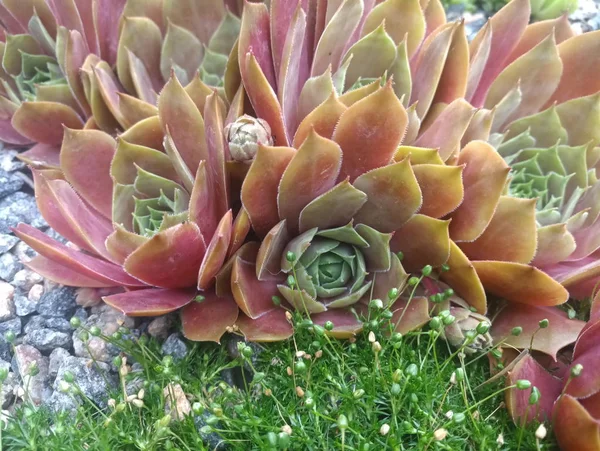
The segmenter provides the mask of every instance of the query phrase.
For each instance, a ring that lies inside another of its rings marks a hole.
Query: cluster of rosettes
[[[184,333],[189,339],[218,341],[226,331],[239,331],[252,341],[284,340],[294,332],[284,313],[296,309],[337,337],[349,337],[362,329],[361,315],[374,298],[391,311],[396,330],[404,332],[428,323],[431,312],[450,311],[456,322],[444,330],[444,336],[457,347],[484,318],[491,300],[503,307],[490,334],[514,346],[552,355],[575,340],[584,324],[567,319],[555,306],[573,297],[589,297],[600,278],[600,77],[600,32],[574,36],[566,17],[528,25],[531,9],[528,0],[514,0],[495,15],[469,44],[462,23],[447,23],[440,0],[331,1],[273,0],[267,3],[214,0],[100,0],[93,2],[42,0],[2,1],[0,11],[4,31],[0,139],[16,145],[35,145],[21,156],[32,165],[39,208],[50,226],[70,242],[67,246],[21,223],[14,232],[40,254],[27,265],[47,278],[68,285],[111,290],[104,301],[130,315],[149,316],[180,310]],[[553,340],[531,340],[539,317],[552,315]],[[487,331],[469,350],[486,349],[492,340]],[[524,327],[521,336],[506,340],[505,332],[516,325]],[[408,283],[415,272],[421,278],[417,288]]]

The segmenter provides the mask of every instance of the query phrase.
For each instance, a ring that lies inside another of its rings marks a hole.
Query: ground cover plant
[[[422,331],[389,335],[390,317],[375,303],[370,310],[370,329],[349,342],[332,339],[301,315],[295,315],[290,319],[296,332],[293,340],[267,346],[251,345],[232,338],[222,346],[198,344],[182,362],[162,355],[156,342],[144,340],[127,341],[120,334],[103,338],[118,344],[129,357],[117,357],[114,363],[120,370],[122,385],[113,393],[106,409],[101,410],[79,393],[71,375],[65,374],[61,383],[65,392],[84,401],[76,413],[56,415],[26,403],[7,419],[8,427],[3,430],[3,449],[175,450],[322,449],[369,450],[382,449],[473,449],[533,450],[554,448],[555,444],[545,427],[514,425],[503,407],[504,384],[500,379],[487,384],[487,359],[461,356],[440,337],[440,324],[449,322],[448,311],[437,317]],[[80,333],[96,334],[93,330],[79,329]],[[235,357],[231,359],[227,352],[228,347]]]
[[[221,342],[227,334],[240,334],[249,342],[297,342],[300,326],[326,340],[341,369],[335,378],[350,378],[357,368],[345,369],[344,356],[360,333],[377,366],[387,359],[413,358],[396,378],[402,396],[431,358],[439,379],[452,377],[442,371],[473,354],[490,358],[494,380],[514,381],[506,389],[508,412],[517,424],[554,421],[558,442],[566,450],[599,444],[600,422],[589,398],[597,396],[596,302],[590,307],[600,276],[600,131],[599,32],[576,35],[565,17],[529,24],[535,3],[514,0],[497,12],[470,43],[463,22],[447,23],[440,0],[332,1],[211,2],[118,0],[92,3],[52,2],[38,9],[33,1],[3,3],[4,27],[4,132],[34,146],[20,157],[31,166],[40,213],[64,241],[23,223],[13,233],[38,253],[26,266],[56,283],[86,288],[126,315],[146,317],[178,312],[183,333],[189,340]],[[415,439],[401,431],[396,417],[407,411],[419,418],[418,409],[374,410],[361,420],[344,411],[337,418],[344,448],[375,440],[374,434],[351,429],[352,422],[375,424],[374,411],[394,421],[397,443],[387,443],[392,424],[377,424],[385,446],[443,446],[449,424],[478,424],[470,405],[480,406],[464,369],[454,375],[465,406],[451,418],[419,422]],[[316,350],[299,349],[290,377],[317,361]],[[452,363],[439,363],[433,336],[447,342]],[[306,387],[294,385],[295,398],[327,406]],[[299,423],[306,441],[322,417],[308,406],[311,425]],[[584,300],[578,319],[568,300]],[[49,92],[63,95],[58,102],[42,100]],[[260,405],[278,405],[273,392]],[[126,404],[144,406],[139,396]],[[268,442],[289,439],[279,433]],[[384,336],[391,348],[384,353]]]

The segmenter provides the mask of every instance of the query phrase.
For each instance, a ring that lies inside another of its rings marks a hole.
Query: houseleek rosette
[[[180,310],[184,332],[190,339],[219,341],[220,337],[236,323],[239,309],[231,295],[218,297],[213,289],[216,277],[224,263],[243,243],[251,226],[243,209],[234,216],[229,201],[229,178],[226,171],[228,158],[223,130],[223,104],[216,92],[207,97],[202,112],[174,75],[158,98],[158,115],[139,122],[122,134],[118,142],[100,130],[67,130],[61,150],[61,172],[48,169],[34,172],[38,206],[50,225],[75,246],[66,246],[24,223],[16,227],[15,233],[40,253],[27,265],[50,279],[65,285],[95,288],[113,287],[118,292],[104,297],[105,302],[131,316],[152,316]]]
[[[348,307],[356,303],[366,295],[372,284],[372,280],[367,280],[367,275],[375,270],[390,266],[389,246],[390,234],[383,234],[367,226],[360,224],[354,228],[350,225],[338,228],[322,230],[315,228],[308,230],[290,241],[284,250],[281,263],[282,271],[288,275],[287,285],[279,284],[278,288],[283,297],[297,310],[309,313],[319,313],[332,309]]]

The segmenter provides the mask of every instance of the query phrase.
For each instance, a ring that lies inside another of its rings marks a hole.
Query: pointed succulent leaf
[[[547,354],[556,360],[559,350],[575,342],[585,323],[575,319],[569,319],[565,312],[555,307],[541,307],[515,303],[503,309],[494,319],[491,332],[496,342],[502,340],[506,345],[521,349],[529,349],[533,339],[533,345],[531,349]],[[545,319],[549,319],[549,326],[544,329],[539,329],[539,322]],[[510,333],[515,326],[523,329],[519,336],[515,336]]]
[[[335,186],[330,190],[312,200],[300,213],[299,222],[300,234],[311,228],[316,227],[322,229],[328,229],[334,227],[339,227],[350,222],[367,200],[366,194],[355,188],[346,180]]]
[[[353,185],[367,195],[367,201],[355,217],[356,222],[368,225],[384,233],[393,232],[399,228],[418,210],[422,203],[422,195],[408,158],[401,162],[373,170],[358,177]]]
[[[349,176],[351,182],[368,171],[388,164],[401,141],[406,127],[407,116],[403,106],[393,92],[391,82],[384,87],[348,108],[342,115],[336,128],[332,139],[340,145],[344,156],[338,182]]]
[[[285,340],[293,335],[293,329],[291,325],[288,321],[285,315],[285,310],[281,308],[275,308],[256,319],[251,319],[244,315],[240,315],[236,323],[239,329],[247,340],[258,342],[269,342]]]
[[[333,92],[327,99],[308,114],[302,121],[298,127],[293,141],[294,147],[299,148],[310,134],[313,131],[324,138],[331,139],[335,128],[341,116],[347,108],[337,97]]]
[[[183,333],[186,338],[195,341],[213,341],[219,343],[223,334],[236,323],[239,313],[238,306],[230,296],[218,297],[211,291],[201,293],[199,300],[190,303],[181,310],[181,320]]]
[[[450,166],[434,164],[417,164],[412,168],[422,194],[423,202],[419,213],[425,215],[435,218],[440,218],[453,212],[463,201],[464,191],[462,177],[464,166]],[[410,158],[414,165],[412,152]]]
[[[157,316],[169,313],[178,310],[193,301],[196,293],[192,290],[178,290],[155,288],[131,291],[103,297],[104,302],[116,309],[129,316]]]
[[[592,450],[600,447],[600,421],[597,414],[591,415],[590,411],[582,404],[589,400],[578,400],[572,396],[567,394],[559,398],[554,408],[553,430],[559,444],[563,449]],[[598,406],[598,394],[588,399],[591,401],[590,406]]]
[[[17,109],[12,118],[12,125],[19,133],[36,142],[54,145],[60,145],[63,137],[63,126],[72,129],[79,129],[83,128],[83,121],[71,107],[60,103],[35,101],[37,102],[25,102]]]
[[[393,314],[391,321],[394,326],[394,332],[399,332],[403,334],[419,329],[430,320],[429,307],[429,303],[426,297],[416,296],[408,300],[401,298],[391,307]]]
[[[281,257],[285,248],[288,244],[289,238],[285,219],[277,224],[267,233],[260,246],[256,260],[256,264],[257,278],[262,281],[281,273]]]
[[[110,283],[102,282],[96,279],[89,277],[70,268],[57,263],[41,255],[37,255],[32,260],[23,263],[26,267],[44,277],[66,286],[71,286],[81,288],[85,287],[96,288],[110,287],[114,285]]]
[[[232,232],[232,214],[229,210],[220,221],[208,246],[198,273],[197,285],[199,290],[206,290],[213,282],[213,280],[225,261],[231,240]]]

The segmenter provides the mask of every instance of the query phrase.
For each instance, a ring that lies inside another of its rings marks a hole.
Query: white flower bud
[[[247,162],[252,160],[255,156],[260,144],[269,146],[273,144],[270,126],[265,120],[247,115],[243,115],[234,122],[225,127],[225,135],[229,145],[231,156],[235,161]]]

